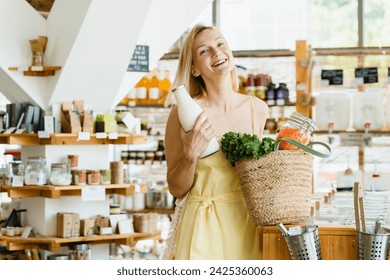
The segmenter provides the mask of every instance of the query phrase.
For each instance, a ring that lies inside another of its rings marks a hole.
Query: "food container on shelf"
[[[381,130],[384,125],[384,110],[383,97],[381,92],[379,88],[372,88],[362,92],[357,92],[353,94],[353,127],[358,130],[366,130],[364,129],[373,130]]]
[[[146,194],[146,208],[153,209],[170,209],[174,207],[174,198],[170,193],[167,188],[162,189],[164,190],[159,190],[153,189],[155,190],[149,190]]]
[[[68,246],[68,250],[70,259],[73,260],[89,260],[91,257],[91,251],[90,247],[88,243],[70,243]]]
[[[39,186],[47,184],[48,179],[49,177],[49,173],[50,173],[46,165],[46,159],[43,157],[28,157],[27,160],[25,171],[25,178],[24,176],[25,185],[37,185]]]
[[[47,260],[69,260],[69,255],[65,254],[54,254],[47,256]]]
[[[349,126],[350,119],[351,113],[350,107],[351,103],[351,99],[348,93],[342,92],[323,92],[318,94],[316,98],[316,105],[315,118],[317,125],[320,130],[346,130]]]
[[[68,163],[55,163],[51,164],[51,169],[50,180],[51,184],[63,186],[70,185],[72,181],[72,176],[70,171],[70,167]]]

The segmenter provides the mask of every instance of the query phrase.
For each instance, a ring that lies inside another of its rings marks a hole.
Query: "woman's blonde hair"
[[[197,24],[191,30],[187,36],[180,51],[178,67],[177,71],[176,76],[172,84],[172,89],[182,84],[184,84],[187,90],[192,97],[198,97],[207,94],[204,81],[201,76],[196,77],[192,75],[193,55],[193,47],[194,41],[197,35],[203,31],[209,29],[219,31],[215,26],[208,26]],[[238,75],[234,66],[231,73],[232,89],[237,93],[239,85]]]

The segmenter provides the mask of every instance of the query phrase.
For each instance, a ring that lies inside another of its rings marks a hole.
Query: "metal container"
[[[174,197],[170,194],[168,190],[151,190],[146,193],[146,207],[152,209],[169,209],[174,208]]]
[[[47,256],[47,260],[69,260],[69,255],[67,254],[54,254]]]
[[[68,246],[69,255],[71,260],[89,260],[91,257],[91,251],[90,247],[88,243],[70,243]]]
[[[372,234],[368,233],[358,232],[359,244],[359,260],[386,260],[389,254],[390,244],[390,231],[385,230],[388,233],[378,234]]]
[[[301,226],[301,234],[295,235],[291,235],[289,236],[283,235],[287,244],[292,260],[321,260],[322,258],[321,250],[320,245],[320,240],[318,234],[318,228],[317,224],[312,226]]]

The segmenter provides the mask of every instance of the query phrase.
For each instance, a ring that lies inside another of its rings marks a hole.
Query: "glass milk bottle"
[[[177,102],[178,110],[178,116],[181,124],[183,128],[186,132],[190,131],[193,127],[197,118],[203,111],[199,104],[194,101],[189,94],[184,85],[181,85],[172,90],[172,92],[175,96]],[[205,151],[200,155],[200,158],[203,158],[216,152],[219,150],[219,145],[215,137],[213,137]]]

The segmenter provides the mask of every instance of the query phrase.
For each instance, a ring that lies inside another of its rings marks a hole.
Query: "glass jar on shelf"
[[[55,163],[51,164],[51,169],[50,180],[51,184],[56,185],[64,186],[66,185],[70,185],[72,181],[72,176],[70,171],[70,167],[68,163]]]
[[[47,184],[48,179],[49,175],[49,171],[46,165],[46,159],[43,157],[28,157],[25,169],[25,175],[24,179],[25,185],[36,185],[41,186]]]
[[[288,119],[287,121],[280,130],[276,138],[278,140],[284,138],[289,138],[301,143],[305,145],[309,144],[310,140],[315,129],[316,125],[315,121],[295,111]],[[300,149],[293,144],[286,142],[281,141],[280,145],[280,149],[285,150],[295,150]]]

